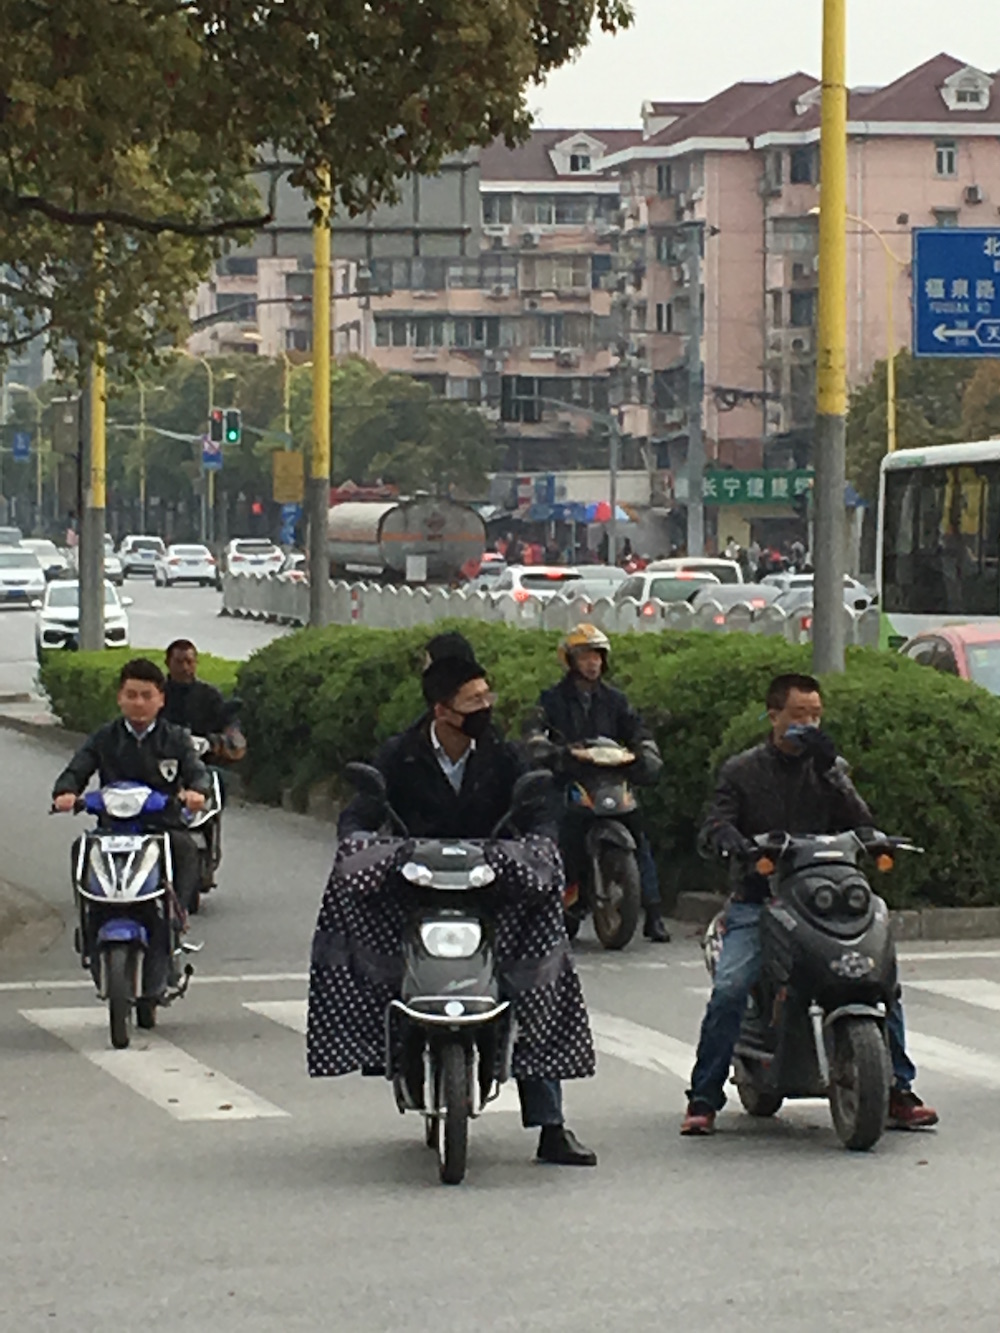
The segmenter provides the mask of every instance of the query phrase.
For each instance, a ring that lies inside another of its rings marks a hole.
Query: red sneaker
[[[933,1127],[938,1124],[939,1117],[936,1111],[926,1105],[911,1091],[902,1091],[894,1089],[890,1093],[887,1128],[899,1130],[913,1130]]]
[[[687,1111],[680,1130],[681,1135],[688,1136],[711,1136],[715,1131],[716,1112],[705,1103],[692,1101],[688,1106]]]

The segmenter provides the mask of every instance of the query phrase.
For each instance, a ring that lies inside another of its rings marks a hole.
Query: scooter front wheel
[[[619,846],[604,846],[599,853],[601,878],[604,888],[600,901],[595,902],[593,915],[595,932],[601,945],[607,950],[619,950],[627,946],[635,933],[641,909],[641,891],[638,867],[634,853]]]
[[[829,1097],[835,1129],[844,1146],[853,1151],[868,1151],[877,1143],[883,1132],[888,1111],[890,1072],[887,1050],[880,1028],[873,1018],[845,1018],[836,1025]]]
[[[133,993],[131,949],[126,943],[112,945],[108,950],[106,959],[107,975],[107,995],[111,1041],[114,1048],[123,1049],[130,1045]]]
[[[449,1042],[441,1049],[438,1076],[439,1085],[438,1108],[438,1146],[440,1179],[442,1183],[454,1185],[462,1182],[466,1171],[469,1121],[471,1113],[469,1069],[468,1055],[460,1042]]]

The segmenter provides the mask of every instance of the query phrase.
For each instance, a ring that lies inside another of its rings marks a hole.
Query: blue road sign
[[[282,525],[280,539],[282,545],[289,545],[293,544],[295,526],[301,517],[302,511],[302,505],[295,503],[286,503],[281,506]]]
[[[913,353],[918,357],[1000,357],[1000,228],[925,228],[913,230]]]
[[[30,462],[31,452],[31,433],[26,431],[14,431],[12,438],[12,457],[14,461],[23,462]]]
[[[202,438],[202,466],[204,471],[218,471],[222,469],[223,463],[222,445],[218,442],[214,442],[205,434]]]

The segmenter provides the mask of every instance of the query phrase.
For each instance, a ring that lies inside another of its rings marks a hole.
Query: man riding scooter
[[[492,726],[492,697],[484,669],[459,646],[463,656],[448,654],[431,661],[423,673],[422,688],[428,711],[411,728],[387,741],[373,762],[385,778],[389,804],[414,838],[486,839],[511,806],[514,785],[525,769],[515,748],[498,737]],[[562,1077],[583,1077],[592,1073],[593,1056],[582,998],[559,911],[542,911],[538,941],[547,958],[519,960],[516,965],[530,991],[549,990],[555,1034],[565,1032],[565,1043],[547,1057],[562,1066]],[[560,1165],[595,1166],[597,1155],[582,1145],[563,1120],[561,1084],[558,1078],[522,1075],[517,1078],[524,1126],[540,1128],[537,1160]],[[385,812],[362,794],[343,810],[338,830],[341,838],[377,833]],[[348,1063],[333,1066],[322,1036],[334,1026],[334,1017],[323,1011],[312,1028],[319,1035],[310,1056],[310,1073],[347,1072]],[[521,831],[549,836],[548,811],[543,804],[535,813],[534,828]],[[525,1059],[536,1060],[538,1052],[527,1052]],[[528,975],[540,970],[537,982]],[[351,1018],[338,1012],[335,1020]]]
[[[788,674],[775,677],[767,691],[766,706],[772,729],[768,740],[728,760],[723,766],[701,836],[702,849],[731,861],[734,891],[725,915],[721,954],[717,960],[712,995],[703,1021],[681,1134],[691,1136],[713,1134],[716,1116],[726,1102],[723,1088],[729,1074],[750,991],[759,977],[762,953],[759,925],[768,890],[768,880],[746,868],[753,860],[753,837],[773,831],[795,834],[831,834],[873,828],[874,817],[852,784],[833,740],[820,729],[824,706],[818,681],[809,675]],[[903,1011],[897,994],[886,1019],[893,1078],[889,1101],[889,1128],[920,1129],[936,1125],[939,1116],[911,1091],[916,1071],[906,1052]]]
[[[541,760],[552,756],[551,742],[567,745],[600,737],[610,739],[632,750],[638,757],[627,773],[636,785],[653,784],[662,767],[660,752],[650,732],[623,693],[603,680],[608,668],[611,642],[597,626],[581,623],[568,633],[559,648],[559,659],[566,672],[562,681],[540,695],[538,726],[528,738],[529,753]],[[621,818],[635,839],[645,918],[643,935],[655,943],[669,942],[670,937],[663,920],[657,870],[638,810]],[[583,873],[583,826],[570,805],[565,805],[559,837],[571,896]]]

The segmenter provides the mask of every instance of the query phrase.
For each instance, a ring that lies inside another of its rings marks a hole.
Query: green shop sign
[[[714,505],[777,505],[788,504],[812,489],[814,472],[810,469],[787,471],[709,471],[704,474],[703,491],[705,502]]]

